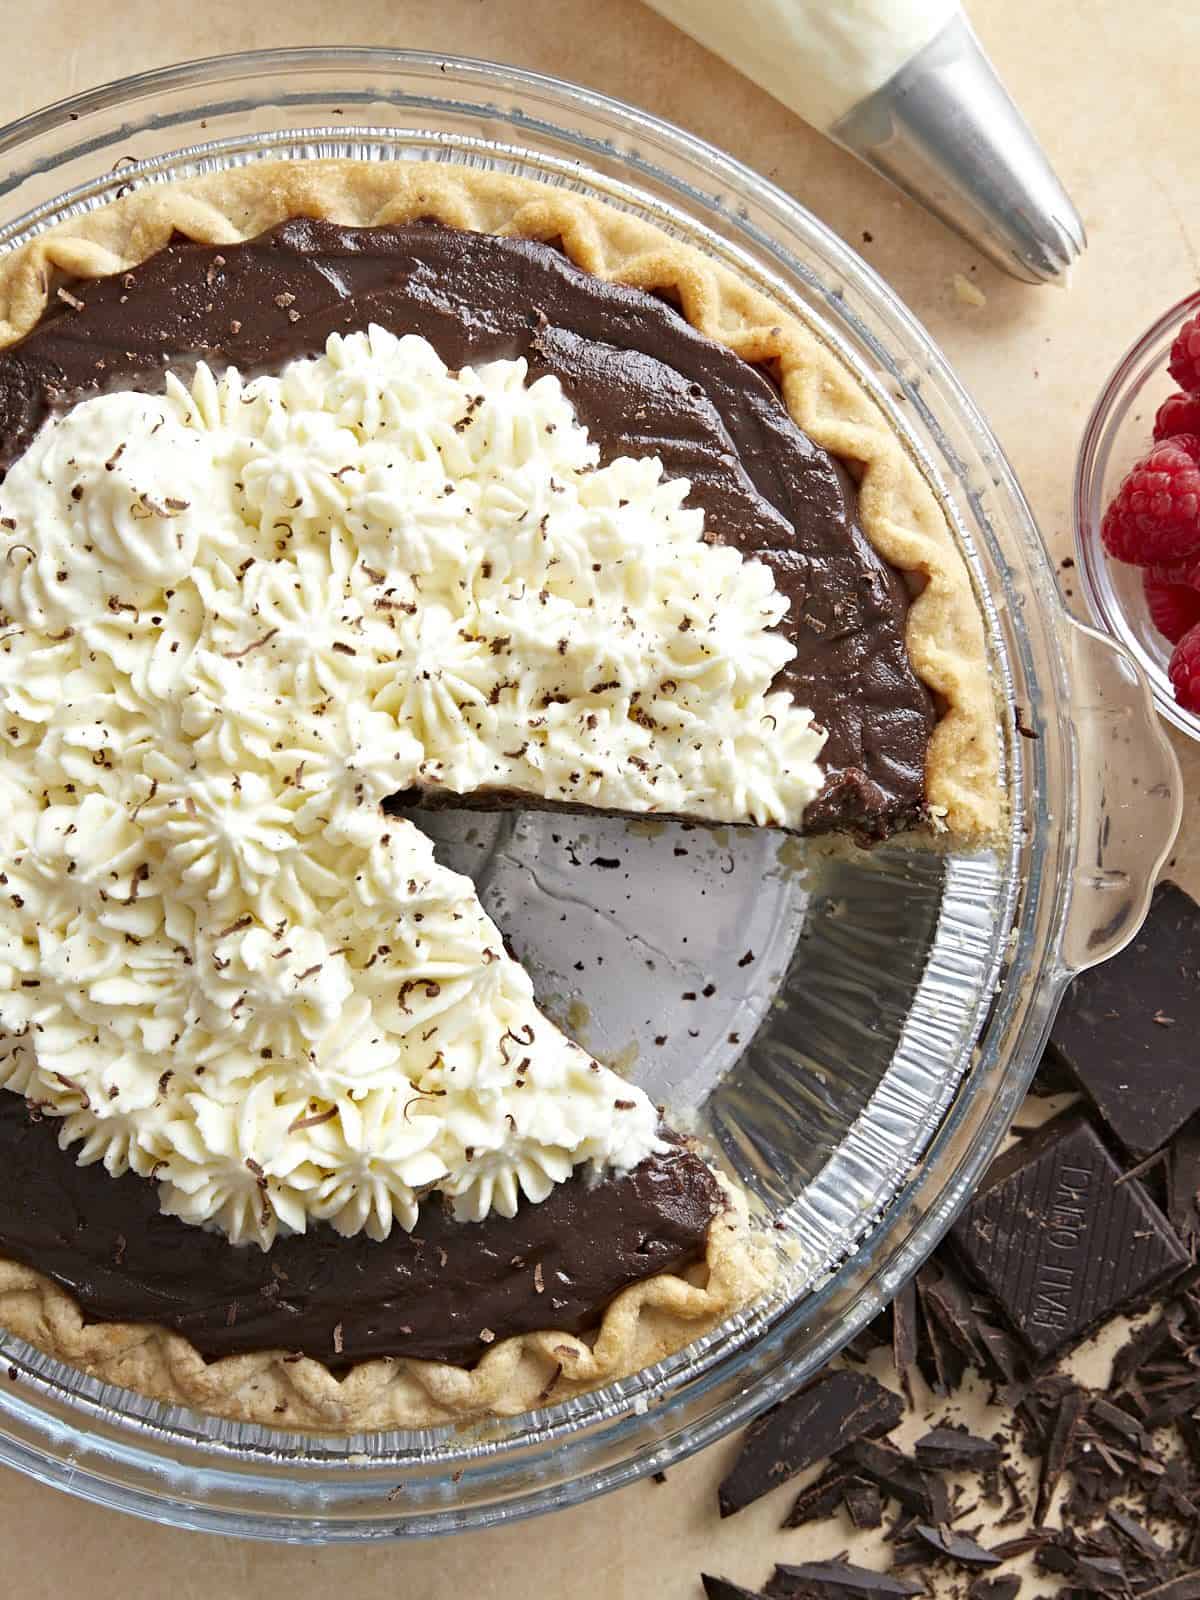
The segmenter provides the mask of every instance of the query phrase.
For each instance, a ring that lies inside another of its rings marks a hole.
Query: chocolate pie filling
[[[794,426],[769,379],[696,331],[669,304],[581,272],[551,246],[419,223],[370,230],[297,219],[246,243],[214,249],[180,239],[125,276],[72,283],[26,340],[0,354],[0,465],[11,465],[49,414],[104,389],[159,387],[165,366],[181,372],[199,358],[255,375],[320,352],[329,334],[380,325],[425,337],[452,368],[524,355],[532,377],[555,373],[605,459],[657,454],[668,475],[692,480],[691,503],[705,508],[709,535],[767,562],[790,607],[783,627],[798,653],[775,680],[827,728],[825,788],[805,813],[806,831],[846,830],[870,841],[925,820],[925,755],[935,716],[930,696],[909,665],[904,640],[908,596],[902,579],[877,557],[854,521],[854,492],[844,471]],[[496,1339],[544,1327],[583,1331],[625,1284],[702,1259],[709,1222],[722,1205],[719,1187],[703,1162],[678,1145],[622,1177],[573,1178],[513,1218],[458,1225],[430,1198],[411,1236],[396,1228],[384,1244],[319,1226],[261,1253],[160,1214],[153,1185],[132,1175],[117,1180],[57,1149],[53,1121],[32,1122],[21,1097],[0,1093],[0,1253],[30,1264],[71,1291],[91,1319],[159,1323],[180,1331],[208,1357],[273,1347],[304,1352],[334,1365],[391,1354],[469,1363]]]
[[[55,1119],[32,1121],[23,1097],[0,1091],[0,1157],[6,1177],[0,1193],[0,1253],[33,1267],[72,1293],[90,1320],[162,1324],[185,1335],[207,1358],[277,1348],[308,1354],[334,1367],[371,1357],[398,1355],[469,1364],[497,1339],[544,1328],[577,1332],[595,1326],[605,1305],[623,1286],[656,1273],[678,1271],[703,1257],[708,1226],[724,1204],[719,1185],[703,1161],[677,1144],[627,1174],[590,1182],[582,1172],[556,1187],[542,1204],[522,1206],[512,1220],[494,1214],[481,1223],[458,1223],[448,1216],[438,1195],[426,1200],[412,1234],[398,1227],[381,1243],[360,1234],[344,1238],[326,1224],[275,1242],[270,1251],[230,1246],[225,1237],[160,1214],[155,1185],[133,1174],[112,1178],[99,1163],[82,1168],[57,1147]]]
[[[925,820],[925,757],[934,719],[931,697],[909,665],[904,639],[908,600],[903,580],[876,555],[853,518],[854,493],[846,474],[793,424],[770,381],[730,351],[697,333],[680,314],[657,298],[589,275],[546,244],[419,223],[371,230],[296,219],[242,244],[214,249],[179,240],[124,276],[73,283],[26,339],[0,354],[0,467],[12,464],[50,413],[96,391],[159,386],[164,366],[182,370],[198,358],[256,375],[320,353],[329,334],[379,325],[426,338],[450,367],[525,356],[532,378],[554,373],[607,462],[621,455],[658,455],[668,476],[691,479],[690,504],[704,507],[709,535],[765,562],[790,606],[783,630],[798,653],[775,679],[829,731],[821,757],[827,782],[805,813],[805,831],[845,830],[872,841]]]

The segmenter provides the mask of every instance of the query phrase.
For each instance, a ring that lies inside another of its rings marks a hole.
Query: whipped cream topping
[[[426,342],[372,330],[330,341],[324,356],[250,382],[200,367],[189,389],[170,377],[165,396],[102,395],[47,423],[0,488],[0,798],[8,819],[0,856],[0,1080],[57,1118],[80,1159],[157,1179],[163,1210],[262,1245],[317,1218],[377,1237],[415,1222],[420,1195],[438,1188],[466,1219],[541,1199],[581,1161],[627,1170],[655,1148],[657,1115],[645,1095],[590,1058],[548,1022],[467,880],[442,867],[415,825],[383,814],[383,797],[412,787],[500,788],[631,811],[687,812],[717,820],[796,821],[820,787],[821,730],[770,683],[792,649],[775,629],[785,608],[765,568],[703,538],[703,519],[652,459],[604,466],[553,377],[527,385],[523,361],[449,373]]]

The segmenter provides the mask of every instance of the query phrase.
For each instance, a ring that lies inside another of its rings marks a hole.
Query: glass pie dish
[[[1006,1130],[1033,1072],[1069,975],[1113,953],[1135,931],[1180,819],[1180,778],[1142,677],[1124,649],[1066,617],[1031,515],[994,440],[926,334],[856,256],[790,198],[718,152],[643,113],[564,83],[487,64],[392,51],[296,51],[235,56],[147,74],[76,98],[0,131],[0,251],[135,184],[262,160],[344,156],[484,165],[562,185],[631,211],[711,255],[807,322],[873,393],[943,504],[972,570],[988,633],[1011,812],[1004,845],[971,855],[889,846],[867,855],[806,850],[767,832],[690,829],[685,851],[662,847],[672,823],[445,812],[424,819],[445,860],[470,874],[534,978],[540,999],[597,1055],[624,1066],[677,1123],[704,1135],[747,1190],[790,1262],[765,1299],[652,1369],[561,1405],[480,1426],[332,1438],[224,1422],[99,1383],[6,1335],[0,1339],[11,1380],[0,1392],[0,1459],[70,1492],[176,1525],[296,1541],[351,1540],[467,1529],[571,1504],[666,1466],[726,1433],[810,1376],[886,1302],[942,1235]],[[559,838],[567,831],[593,855],[621,855],[626,869],[620,893],[567,870]],[[585,942],[605,959],[577,974],[572,953]],[[717,995],[702,1012],[687,1002],[710,983]]]
[[[1194,293],[1166,311],[1121,357],[1097,400],[1084,431],[1076,469],[1074,513],[1077,556],[1082,585],[1092,613],[1100,625],[1123,644],[1147,676],[1159,714],[1193,739],[1200,739],[1200,718],[1177,703],[1167,671],[1173,646],[1152,624],[1146,602],[1141,569],[1112,560],[1104,549],[1100,531],[1104,513],[1126,473],[1151,447],[1151,432],[1157,407],[1177,388],[1166,368],[1171,347],[1184,322],[1200,309],[1200,293]]]

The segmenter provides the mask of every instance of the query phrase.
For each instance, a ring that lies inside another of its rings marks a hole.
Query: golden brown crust
[[[995,716],[981,619],[964,561],[935,496],[874,402],[813,332],[746,283],[646,223],[572,192],[498,173],[443,165],[298,161],[264,163],[212,173],[181,184],[151,185],[49,230],[0,261],[0,347],[24,336],[44,313],[55,272],[86,279],[130,269],[167,243],[174,232],[214,245],[236,243],[293,216],[321,217],[347,225],[379,225],[426,217],[474,230],[560,240],[576,264],[602,277],[647,289],[672,289],[692,325],[752,361],[774,363],[791,416],[818,444],[861,468],[860,507],[864,531],[885,560],[916,577],[921,591],[910,610],[906,644],[915,669],[946,707],[931,740],[927,776],[930,805],[956,839],[973,843],[995,835],[1002,815]],[[30,1269],[0,1260],[0,1324],[39,1348],[105,1380],[226,1418],[308,1430],[345,1431],[434,1425],[548,1405],[641,1369],[689,1343],[763,1290],[770,1253],[751,1236],[741,1202],[710,1228],[706,1262],[687,1279],[664,1274],[624,1290],[608,1308],[597,1335],[584,1339],[550,1331],[504,1340],[471,1370],[406,1359],[364,1361],[340,1380],[318,1361],[266,1352],[206,1363],[184,1338],[156,1327],[85,1323],[72,1297]]]

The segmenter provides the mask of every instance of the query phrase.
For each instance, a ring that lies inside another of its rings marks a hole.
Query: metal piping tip
[[[1050,166],[1046,156],[999,79],[965,17],[959,14],[878,90],[859,103],[830,130],[831,137],[925,206],[1013,276],[1034,283],[1060,283],[1086,246],[1086,235],[1077,211]]]

